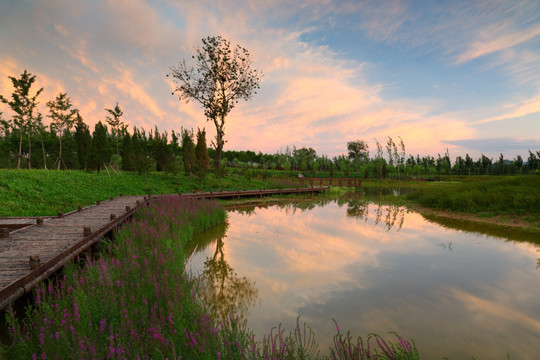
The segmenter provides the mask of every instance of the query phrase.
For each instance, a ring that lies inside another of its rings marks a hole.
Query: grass
[[[84,206],[94,203],[98,200],[105,200],[112,196],[127,195],[135,195],[189,192],[197,190],[209,191],[253,189],[264,189],[274,185],[270,183],[239,176],[227,176],[220,178],[210,173],[202,178],[162,173],[151,173],[139,175],[135,173],[122,172],[117,175],[104,173],[76,171],[36,170],[9,170],[1,169],[0,174],[0,216],[38,216],[55,215],[59,211],[68,212],[76,209],[79,205]]]
[[[69,264],[63,276],[35,289],[35,305],[27,308],[25,320],[21,322],[11,308],[8,312],[7,319],[13,345],[2,347],[2,356],[12,359],[227,359],[419,359],[414,343],[397,336],[395,342],[386,341],[378,335],[369,335],[366,342],[361,338],[353,339],[349,333],[343,334],[337,326],[333,347],[329,349],[329,355],[320,355],[312,331],[298,324],[292,332],[286,333],[280,326],[258,340],[251,331],[238,323],[233,316],[223,322],[217,322],[208,315],[205,304],[200,302],[194,292],[193,280],[184,275],[185,248],[194,235],[225,220],[225,213],[218,203],[173,197],[162,197],[138,213],[136,219],[126,225],[116,233],[114,242],[107,242],[98,260],[86,259],[84,265]]]
[[[507,214],[540,216],[540,176],[528,176],[494,177],[482,181],[468,182],[434,183],[408,194],[407,199],[427,207],[459,212],[476,213],[484,213],[488,215]]]

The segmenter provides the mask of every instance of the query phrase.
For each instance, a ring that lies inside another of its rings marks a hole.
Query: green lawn
[[[59,211],[67,212],[76,209],[79,205],[84,206],[94,203],[98,200],[105,200],[112,196],[154,194],[188,192],[199,190],[211,191],[253,189],[267,188],[271,186],[266,182],[251,179],[238,175],[220,178],[210,174],[203,178],[163,173],[151,173],[139,175],[135,173],[123,172],[109,175],[105,172],[64,171],[48,170],[9,170],[1,169],[0,174],[0,216],[38,216],[55,215]]]

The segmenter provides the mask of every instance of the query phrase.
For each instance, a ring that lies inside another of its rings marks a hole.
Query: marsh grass
[[[482,181],[468,182],[437,183],[410,193],[406,197],[408,199],[427,207],[460,212],[477,213],[488,216],[501,214],[528,215],[538,220],[540,213],[540,176],[524,176],[493,177]]]

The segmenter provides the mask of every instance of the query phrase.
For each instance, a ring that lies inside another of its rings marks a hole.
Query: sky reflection
[[[343,203],[334,202],[304,210],[296,209],[292,206],[260,208],[249,214],[236,211],[229,212],[229,224],[223,244],[224,258],[234,273],[256,284],[258,299],[247,311],[248,325],[260,338],[280,323],[291,331],[298,316],[314,329],[322,351],[326,352],[334,333],[333,319],[355,336],[366,336],[373,331],[382,335],[394,331],[405,337],[414,339],[423,358],[438,359],[445,357],[455,359],[475,357],[479,359],[505,358],[508,352],[514,359],[537,359],[540,336],[540,270],[536,269],[538,247],[529,243],[505,241],[496,237],[443,227],[403,208],[377,205],[356,200]],[[216,254],[216,241],[190,260],[193,273],[201,273],[204,269],[204,261]]]

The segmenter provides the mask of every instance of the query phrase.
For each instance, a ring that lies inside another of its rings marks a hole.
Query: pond
[[[403,207],[379,205],[356,199],[303,204],[273,206],[228,211],[228,225],[215,228],[199,241],[198,250],[190,260],[188,269],[201,277],[201,295],[210,302],[215,316],[225,317],[235,312],[260,339],[280,324],[288,331],[293,330],[298,317],[314,330],[321,352],[326,354],[335,333],[334,318],[342,330],[350,330],[353,337],[365,337],[371,332],[391,338],[390,331],[415,341],[422,359],[462,359],[474,357],[478,359],[506,359],[508,354],[514,359],[539,359],[540,352],[540,246],[533,242],[535,235],[490,227],[477,230],[475,225],[449,221],[439,224]]]

